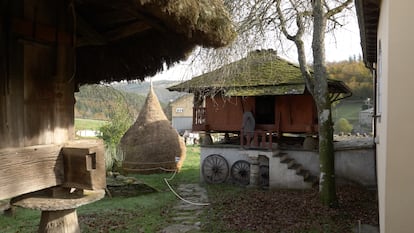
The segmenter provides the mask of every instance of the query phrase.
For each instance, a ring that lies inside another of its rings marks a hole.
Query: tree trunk
[[[334,163],[335,161],[333,143],[333,130],[331,110],[331,104],[329,96],[327,74],[325,60],[325,34],[327,18],[322,4],[323,0],[313,0],[313,15],[314,19],[312,48],[314,61],[314,66],[315,88],[313,94],[318,110],[319,136],[319,149],[320,171],[320,196],[321,200],[324,205],[333,206],[337,205],[335,177],[335,170]]]
[[[333,133],[332,120],[331,107],[329,101],[324,108],[318,109],[319,117],[319,150],[320,172],[320,179],[319,186],[320,198],[323,204],[328,206],[333,207],[337,205],[336,189],[335,176],[335,160],[333,142]]]

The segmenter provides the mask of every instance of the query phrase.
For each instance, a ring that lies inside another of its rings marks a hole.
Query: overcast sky
[[[347,60],[351,57],[355,56],[357,57],[363,54],[360,45],[360,36],[356,15],[352,17],[347,17],[347,24],[335,32],[335,35],[327,34],[326,41],[326,58],[327,62],[331,62]],[[188,61],[183,61],[167,70],[158,74],[151,78],[153,81],[160,80],[186,80],[191,78],[191,77],[200,74],[193,74],[191,73],[193,69],[188,69]],[[290,48],[286,53],[281,56],[293,62],[297,63],[297,54],[294,45],[290,44]],[[311,46],[306,45],[308,57],[311,57]],[[288,48],[289,44],[283,47]],[[145,80],[149,81],[150,77]],[[286,42],[286,43],[291,43],[290,41]]]

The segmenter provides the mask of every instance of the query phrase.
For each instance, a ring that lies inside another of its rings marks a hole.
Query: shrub
[[[340,133],[338,132],[349,133],[352,131],[353,127],[353,125],[349,123],[349,121],[348,120],[344,118],[339,118],[341,119],[338,119],[334,126],[334,128],[335,132]]]
[[[105,149],[106,168],[108,170],[118,170],[123,159],[121,151],[118,149],[119,143],[122,137],[132,124],[133,120],[132,116],[128,110],[128,108],[125,102],[120,99],[118,101],[119,104],[114,108],[112,113],[110,122],[100,127],[100,132],[103,134],[98,137],[104,140],[106,151]]]

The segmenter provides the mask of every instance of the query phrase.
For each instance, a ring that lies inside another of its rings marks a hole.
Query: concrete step
[[[273,157],[280,157],[287,156],[287,153],[285,152],[280,152],[275,154],[274,153]]]
[[[319,182],[319,178],[317,176],[309,175],[311,176],[307,176],[309,177],[305,179],[305,182],[307,182],[311,183],[313,187],[317,186]]]
[[[295,162],[295,160],[286,156],[284,156],[280,158],[280,163],[284,163],[288,164],[293,162],[294,164]]]
[[[297,170],[302,168],[302,165],[301,165],[297,163],[292,163],[294,164],[290,164],[292,165],[287,168],[294,170]]]
[[[297,175],[301,176],[305,179],[304,180],[310,176],[310,172],[308,170],[304,169],[302,165],[297,163],[290,163],[290,166],[289,164],[288,169],[295,170]]]
[[[305,186],[316,186],[319,180],[318,177],[312,176],[309,170],[305,169],[301,164],[297,163],[295,159],[290,158],[286,152],[279,152],[277,156],[273,156],[275,157],[279,157],[280,159],[280,163],[283,164],[287,164],[287,169],[292,170],[290,171],[295,171],[296,176],[304,182],[304,184],[309,184]]]
[[[301,176],[303,176],[303,177],[306,182],[306,179],[310,176],[310,172],[308,170],[302,169],[298,172],[297,170],[297,174]]]
[[[304,180],[305,181],[307,182],[308,177],[312,176],[311,175],[309,171],[304,168],[303,167],[301,164],[296,163],[294,159],[291,159],[294,161],[290,161],[289,159],[288,165],[288,169],[295,170],[297,175],[302,176]],[[285,161],[287,161],[286,159]]]

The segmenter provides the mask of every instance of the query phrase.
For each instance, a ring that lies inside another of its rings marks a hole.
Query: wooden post
[[[80,228],[78,222],[77,214],[76,209],[67,209],[69,210],[53,211],[42,211],[41,215],[41,219],[38,231],[40,233],[80,233]]]
[[[269,137],[268,144],[269,142],[268,149],[271,150],[272,150],[273,146],[273,133],[271,132],[269,133]]]
[[[243,147],[244,147],[244,135],[243,130],[241,130],[239,135],[240,139],[240,146]]]
[[[260,132],[258,131],[254,131],[253,134],[253,143],[252,143],[254,147],[259,147],[258,137],[259,137]]]

